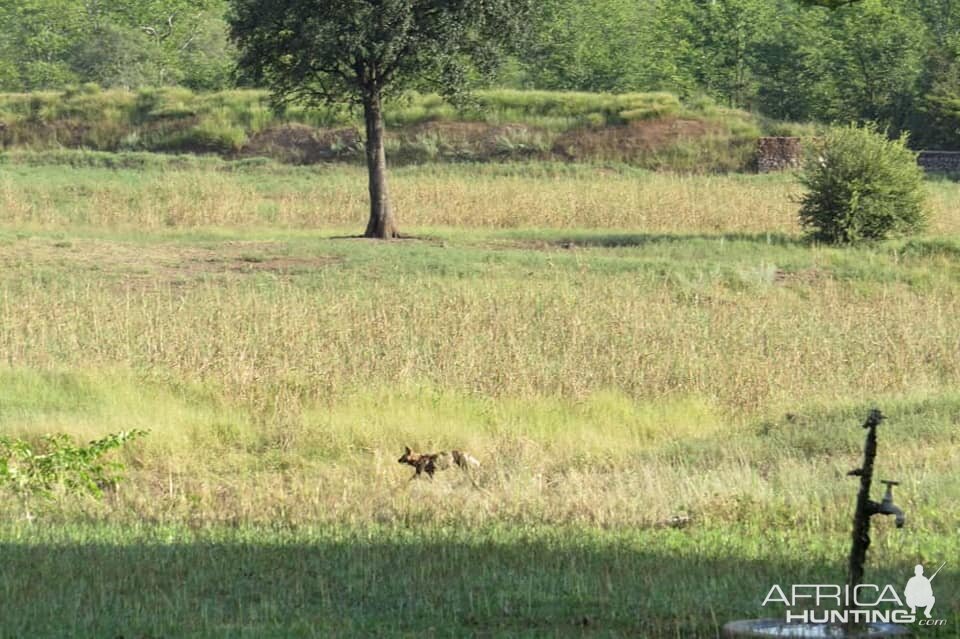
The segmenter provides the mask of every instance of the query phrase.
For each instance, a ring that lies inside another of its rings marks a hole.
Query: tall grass
[[[405,168],[392,177],[399,211],[414,239],[381,244],[346,236],[364,220],[363,173],[348,167],[322,170],[198,160],[187,169],[141,158],[141,170],[5,165],[0,193],[0,428],[26,438],[63,431],[85,440],[122,429],[148,428],[150,436],[123,453],[130,480],[102,502],[64,497],[32,508],[42,524],[5,523],[0,586],[12,606],[0,634],[160,634],[226,636],[246,628],[260,636],[421,632],[421,622],[443,620],[451,634],[640,633],[650,636],[712,636],[727,618],[772,614],[758,605],[770,583],[841,582],[855,482],[845,474],[860,462],[864,411],[875,404],[886,412],[877,475],[902,481],[896,500],[909,517],[904,533],[877,521],[868,575],[899,582],[919,563],[956,555],[960,403],[960,253],[956,183],[931,183],[934,235],[842,250],[802,242],[796,224],[795,189],[787,177],[678,177],[625,168],[544,164]],[[409,481],[412,470],[396,462],[405,444],[420,450],[467,449],[484,463],[472,478],[447,470],[432,481]],[[22,578],[62,564],[64,588]],[[937,603],[956,601],[954,573],[945,571]],[[73,614],[85,596],[101,602],[99,616]]]
[[[82,226],[113,229],[266,228],[274,229],[359,228],[367,216],[366,174],[361,168],[294,168],[259,162],[228,163],[213,159],[159,158],[148,154],[59,153],[55,154],[8,154],[5,171],[0,176],[0,223],[49,230]],[[401,225],[417,227],[602,229],[693,235],[731,233],[798,236],[797,214],[798,187],[789,175],[725,177],[653,174],[620,165],[533,164],[437,166],[401,168],[390,173],[391,192]],[[941,181],[926,185],[932,207],[931,232],[938,235],[960,232],[956,183]],[[79,166],[71,172],[55,166],[31,166],[48,162]]]

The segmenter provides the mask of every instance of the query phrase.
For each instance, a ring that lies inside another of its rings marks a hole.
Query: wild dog
[[[479,468],[480,464],[478,460],[467,453],[457,450],[446,452],[420,454],[413,451],[406,445],[404,454],[399,458],[398,463],[409,465],[415,467],[415,473],[410,479],[420,476],[425,472],[431,479],[437,470],[443,470],[455,465],[463,469]]]

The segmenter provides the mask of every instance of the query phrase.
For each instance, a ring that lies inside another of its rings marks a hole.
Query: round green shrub
[[[832,127],[808,155],[800,176],[801,182],[808,190],[801,200],[800,222],[812,239],[834,243],[852,243],[860,241],[879,240],[896,235],[905,235],[922,230],[926,224],[922,169],[918,166],[915,153],[906,147],[907,137],[891,140],[873,124]]]

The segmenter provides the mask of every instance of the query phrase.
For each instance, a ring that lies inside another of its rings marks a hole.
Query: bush
[[[119,462],[103,460],[104,455],[128,442],[147,435],[146,431],[136,429],[108,435],[85,446],[75,444],[69,436],[62,434],[44,436],[38,447],[25,440],[0,435],[0,487],[10,488],[18,496],[25,507],[30,496],[37,495],[50,496],[58,490],[68,494],[89,494],[97,497],[102,496],[104,488],[116,485],[122,478],[123,465]],[[27,509],[27,518],[32,517]]]
[[[851,243],[866,240],[879,240],[895,235],[909,234],[923,229],[926,221],[923,193],[923,173],[916,160],[916,154],[906,147],[906,135],[891,141],[874,124],[863,126],[832,127],[807,157],[800,181],[809,191],[801,198],[800,222],[811,238],[834,243]]]

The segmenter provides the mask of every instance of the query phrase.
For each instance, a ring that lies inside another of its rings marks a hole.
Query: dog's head
[[[405,452],[397,461],[402,464],[416,465],[417,461],[419,460],[420,456],[412,451],[409,446],[405,446]]]

